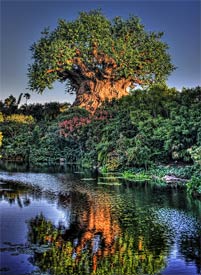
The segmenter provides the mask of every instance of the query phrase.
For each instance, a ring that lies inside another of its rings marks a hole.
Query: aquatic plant
[[[122,174],[123,178],[135,181],[147,181],[151,180],[150,174],[149,176],[147,173],[143,172],[135,173],[128,171],[124,171]]]

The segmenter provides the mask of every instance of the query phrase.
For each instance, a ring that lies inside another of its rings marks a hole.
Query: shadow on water
[[[1,251],[2,255],[2,274],[8,275],[31,274],[81,274],[135,275],[142,274],[170,274],[174,275],[183,274],[200,274],[201,258],[200,206],[188,198],[185,193],[175,190],[166,191],[154,188],[147,185],[132,184],[110,177],[111,182],[121,181],[122,185],[107,185],[97,184],[104,179],[96,179],[95,175],[87,174],[74,167],[69,174],[59,171],[55,173],[23,172],[7,172],[1,170],[0,175],[1,189],[0,198],[2,229]]]

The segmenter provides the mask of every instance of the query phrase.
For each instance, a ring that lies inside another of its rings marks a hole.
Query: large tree
[[[106,99],[119,98],[128,94],[128,91],[137,85],[148,85],[155,83],[163,82],[174,68],[167,52],[168,46],[160,40],[164,33],[146,32],[143,25],[140,22],[139,18],[132,16],[125,20],[119,17],[115,17],[111,22],[98,10],[87,12],[81,12],[79,16],[76,20],[72,21],[59,20],[57,28],[50,32],[48,28],[43,31],[40,40],[32,45],[31,49],[34,61],[29,67],[28,75],[30,89],[42,93],[45,88],[52,88],[52,84],[57,80],[61,82],[65,81],[68,93],[76,93],[76,98],[74,104],[85,108],[92,112]]]

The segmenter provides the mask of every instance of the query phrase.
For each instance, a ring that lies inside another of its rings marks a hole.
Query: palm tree
[[[29,93],[25,93],[24,96],[26,99],[26,104],[27,106],[27,101],[30,99],[31,95]]]

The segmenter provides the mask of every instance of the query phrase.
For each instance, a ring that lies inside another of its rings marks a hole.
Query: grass
[[[129,180],[142,182],[145,181],[150,181],[151,179],[150,175],[147,174],[143,172],[134,173],[130,171],[125,171],[122,173],[122,177],[125,179],[128,179]]]

